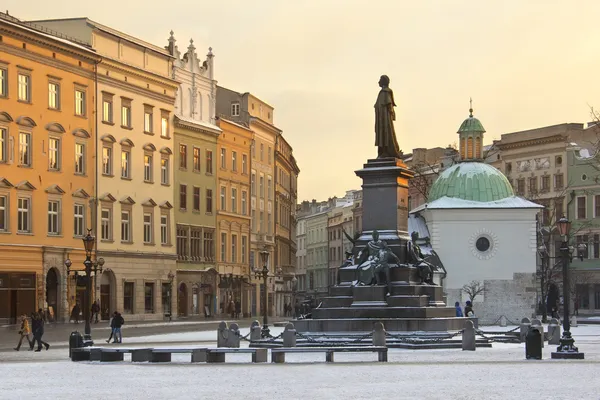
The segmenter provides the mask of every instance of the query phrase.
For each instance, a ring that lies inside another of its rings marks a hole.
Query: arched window
[[[475,158],[479,159],[483,158],[482,155],[481,141],[481,137],[477,136],[475,140]]]
[[[191,116],[194,111],[194,101],[193,97],[192,90],[191,88],[188,88],[189,104],[189,112],[185,114],[187,115],[185,116],[189,115]]]
[[[466,140],[463,136],[463,138],[461,138],[460,149],[460,153],[461,159],[465,159],[466,157]]]
[[[473,139],[472,137],[468,137],[467,142],[467,159],[472,159],[473,157]]]

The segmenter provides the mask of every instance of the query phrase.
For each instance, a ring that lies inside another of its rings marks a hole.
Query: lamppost
[[[91,334],[90,317],[90,313],[92,290],[91,283],[92,271],[95,276],[97,272],[102,273],[102,268],[105,262],[103,258],[100,258],[95,261],[91,259],[95,243],[95,237],[91,235],[91,229],[88,229],[87,235],[82,238],[86,254],[86,258],[84,262],[86,282],[86,289],[84,299],[84,317],[85,321],[84,336],[84,347],[92,346],[93,344]],[[67,269],[67,274],[70,274],[72,264],[71,260],[67,258],[64,263]],[[77,277],[79,271],[75,270],[73,274]]]
[[[295,305],[296,299],[297,284],[298,280],[297,277],[294,275],[291,281],[292,287],[292,302],[291,306],[293,311],[293,317],[296,318],[297,318],[296,313],[296,303]]]
[[[168,302],[168,312],[169,322],[173,321],[172,320],[172,297],[173,283],[175,275],[170,271],[169,272],[167,276],[169,281]]]
[[[269,272],[268,265],[269,253],[266,247],[261,251],[259,252],[263,266],[262,270],[254,270],[256,278],[262,278],[263,280],[264,293],[262,301],[263,317],[263,326],[261,332],[261,337],[264,338],[270,337],[270,331],[268,327],[268,309],[267,311],[268,304],[267,300],[268,294],[267,280]]]
[[[578,348],[574,346],[574,340],[571,335],[570,330],[569,309],[570,301],[569,290],[570,292],[569,279],[569,272],[568,270],[571,259],[571,249],[568,242],[568,236],[571,227],[571,223],[564,215],[557,223],[558,232],[563,238],[560,249],[562,259],[563,275],[563,309],[564,313],[563,320],[563,334],[556,352],[551,353],[551,359],[584,359],[584,353],[578,352]]]

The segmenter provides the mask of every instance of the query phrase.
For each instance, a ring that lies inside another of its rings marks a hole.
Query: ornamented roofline
[[[552,143],[566,142],[569,138],[564,135],[558,134],[552,136],[532,139],[503,144],[501,141],[496,142],[496,146],[501,150],[515,149],[518,148],[531,147],[537,145]]]

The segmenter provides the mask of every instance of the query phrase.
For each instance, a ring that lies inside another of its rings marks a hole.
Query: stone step
[[[348,307],[352,306],[353,298],[352,296],[335,296],[333,297],[326,297],[322,299],[323,304],[322,305],[323,308],[347,307]]]
[[[359,318],[321,319],[310,319],[294,321],[294,326],[298,332],[320,332],[324,333],[329,332],[372,332],[375,322],[382,322],[386,330],[392,332],[455,332],[463,329],[465,321],[469,318],[446,317],[448,318]]]
[[[341,319],[356,318],[434,318],[455,317],[455,307],[403,307],[377,306],[373,307],[365,306],[360,307],[340,308],[321,308],[312,310],[312,319],[333,319],[337,318]]]
[[[353,287],[348,285],[349,286],[333,286],[329,288],[329,296],[331,297],[344,296],[352,296],[353,294]]]
[[[392,307],[424,307],[429,305],[430,300],[429,296],[425,295],[418,296],[410,295],[393,295],[387,297],[387,304]]]
[[[443,301],[443,288],[440,286],[426,285],[392,285],[392,295],[425,295],[429,296],[432,300],[436,300]]]

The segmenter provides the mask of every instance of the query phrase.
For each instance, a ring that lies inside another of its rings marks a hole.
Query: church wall
[[[485,301],[479,303],[475,303],[475,311],[481,324],[489,324],[496,323],[501,316],[505,316],[511,325],[519,322],[522,318],[526,317],[530,318],[535,311],[537,291],[535,273],[515,273],[512,279],[508,280],[484,280],[485,296]]]
[[[500,210],[455,210],[446,209],[444,210],[425,210],[423,214],[431,235],[432,246],[439,255],[448,273],[445,283],[445,289],[457,289],[474,280],[480,281],[487,280],[506,279],[511,280],[514,273],[534,273],[536,269],[535,209],[525,210],[504,209]],[[481,236],[490,240],[491,248],[485,252],[477,251],[476,242]]]

